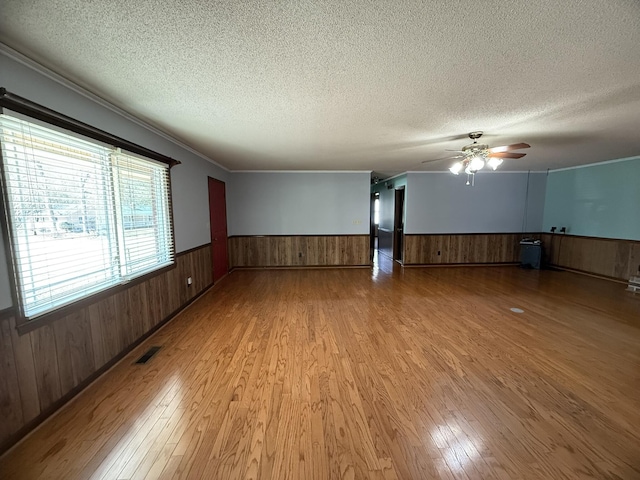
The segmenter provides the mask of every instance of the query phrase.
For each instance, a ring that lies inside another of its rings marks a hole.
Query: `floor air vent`
[[[148,362],[160,349],[161,347],[157,346],[153,346],[143,355],[134,363],[139,364],[144,364]]]

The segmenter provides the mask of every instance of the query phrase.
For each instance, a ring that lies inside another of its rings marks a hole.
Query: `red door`
[[[208,177],[209,204],[210,216],[210,225],[212,249],[213,277],[213,282],[216,282],[228,273],[227,233],[226,208],[225,183],[221,181]]]

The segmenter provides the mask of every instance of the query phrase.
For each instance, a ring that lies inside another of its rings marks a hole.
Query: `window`
[[[3,113],[0,117],[0,136],[3,180],[14,270],[22,315],[31,319],[97,292],[173,263],[174,251],[169,200],[169,182],[168,165],[129,154],[111,146],[56,130]]]
[[[374,223],[375,225],[379,225],[380,213],[380,201],[379,194],[377,193],[375,194],[374,207]]]

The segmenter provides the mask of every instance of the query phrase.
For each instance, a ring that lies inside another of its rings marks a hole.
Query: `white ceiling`
[[[542,170],[640,155],[640,2],[636,0],[543,0],[329,1],[65,0],[49,1],[3,0],[0,16],[0,41],[141,119],[161,129],[231,170],[372,170],[389,175],[409,170],[445,170],[452,161],[435,162],[424,165],[420,162],[446,156],[445,149],[458,149],[469,142],[464,135],[476,129],[486,132],[482,140],[491,146],[520,142],[532,144],[524,159],[505,162],[503,170]]]

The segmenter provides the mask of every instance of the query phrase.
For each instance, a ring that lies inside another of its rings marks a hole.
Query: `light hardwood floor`
[[[444,478],[449,479],[640,479],[640,296],[626,293],[622,285],[565,272],[520,270],[516,267],[400,268],[387,263],[376,269],[236,271],[132,353],[0,460],[0,479],[60,478],[325,479],[333,478],[412,479]],[[147,365],[132,364],[151,344],[163,347]]]

